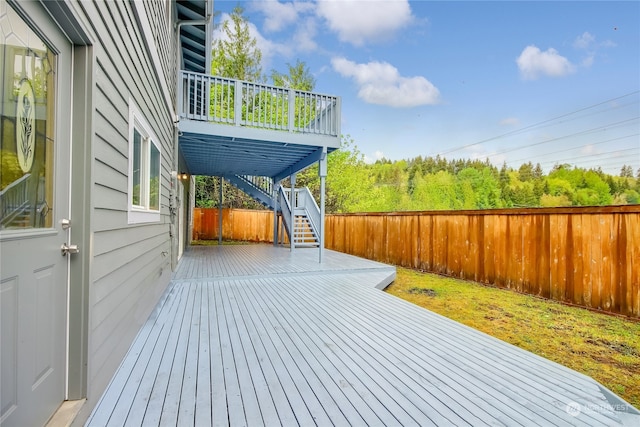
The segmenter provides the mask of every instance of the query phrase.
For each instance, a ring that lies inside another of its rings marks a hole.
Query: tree
[[[534,177],[534,168],[532,162],[527,162],[529,163],[522,164],[519,169],[519,177],[520,181],[525,182],[532,180]]]
[[[540,163],[537,163],[533,171],[533,178],[537,180],[542,179],[543,177],[543,171],[541,166]]]
[[[282,87],[304,91],[313,91],[315,84],[315,80],[306,64],[298,59],[294,66],[287,62],[288,74],[283,74],[273,69],[271,76],[274,85]]]
[[[230,19],[224,22],[221,29],[222,37],[213,42],[211,69],[213,75],[255,82],[263,81],[261,65],[262,53],[258,48],[256,38],[251,36],[249,29],[249,24],[244,15],[243,7],[237,6],[230,15]],[[234,102],[234,92],[230,86],[212,84],[210,90],[210,96],[212,100],[210,113],[218,117],[225,117],[228,113],[232,118],[235,113],[233,108]],[[218,177],[200,176],[196,178],[196,207],[216,207],[220,183]],[[240,190],[224,182],[223,187],[224,198],[223,207],[260,208],[262,206]],[[243,111],[243,115],[247,115],[248,111]]]
[[[195,207],[202,208],[219,208],[218,197],[219,199],[220,177],[199,176],[195,176]],[[265,209],[261,204],[226,181],[223,181],[223,199],[222,208],[229,208],[256,209],[256,210]]]
[[[213,42],[212,59],[212,74],[223,77],[232,78],[253,82],[264,82],[261,65],[262,53],[257,46],[257,39],[250,34],[248,21],[244,16],[244,9],[238,4],[232,12],[229,20],[224,21],[221,31],[224,36]]]
[[[327,160],[328,174],[326,180],[326,212],[333,213],[354,212],[358,211],[363,212],[374,210],[375,192],[370,179],[369,172],[364,162],[364,156],[359,151],[350,136],[343,136],[341,148],[329,154]],[[316,164],[297,175],[297,185],[309,187],[315,197],[319,200],[320,186],[320,181]]]
[[[621,169],[620,176],[620,177],[627,178],[633,178],[633,169],[632,167],[627,165],[623,165]]]

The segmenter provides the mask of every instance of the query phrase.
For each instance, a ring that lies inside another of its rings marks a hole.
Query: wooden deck
[[[457,425],[637,425],[640,415],[592,379],[378,290],[395,278],[395,268],[327,250],[324,264],[318,264],[317,249],[301,249],[292,254],[287,249],[264,245],[247,246],[195,247],[186,252],[163,299],[140,333],[89,420],[88,426],[172,426],[245,425],[322,426],[337,425],[436,426]]]

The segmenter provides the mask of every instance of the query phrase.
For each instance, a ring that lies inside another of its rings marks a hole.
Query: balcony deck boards
[[[186,252],[169,287],[152,316],[141,331],[87,424],[91,426],[122,425],[176,426],[227,425],[515,425],[620,425],[615,411],[608,409],[605,397],[596,381],[380,291],[376,286],[387,283],[396,275],[393,267],[326,250],[324,264],[317,263],[318,250],[300,249],[291,254],[287,249],[264,245],[246,246],[194,247]],[[582,411],[577,418],[567,414],[566,407],[571,401],[596,410]]]

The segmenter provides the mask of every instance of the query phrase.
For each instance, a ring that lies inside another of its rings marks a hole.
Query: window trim
[[[158,140],[154,132],[133,100],[129,98],[129,132],[128,151],[129,155],[128,160],[128,190],[127,194],[128,214],[128,224],[133,224],[157,222],[161,222],[161,208],[160,204],[162,187],[161,183],[162,177],[162,150]],[[134,132],[136,129],[142,138],[142,155],[141,162],[145,165],[141,165],[143,175],[142,179],[146,179],[147,184],[150,180],[150,173],[151,143],[158,152],[158,176],[159,180],[158,189],[158,209],[152,209],[148,207],[148,198],[150,194],[150,189],[146,184],[140,189],[146,193],[142,195],[146,200],[145,206],[139,206],[133,205],[133,184]]]

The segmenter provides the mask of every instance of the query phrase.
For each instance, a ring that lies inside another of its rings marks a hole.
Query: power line
[[[545,156],[557,154],[566,152],[585,148],[590,146],[594,146],[615,141],[621,140],[632,137],[640,135],[640,133],[636,133],[634,134],[626,135],[621,137],[615,138],[610,139],[606,140],[587,144],[553,152],[546,153],[541,156]],[[529,160],[529,157],[510,161],[512,163],[523,162],[521,161]],[[593,153],[594,156],[598,155],[597,153]]]
[[[497,151],[496,154],[502,154],[520,150],[523,149],[541,145],[572,137],[598,132],[604,130],[609,130],[622,124],[626,123],[640,119],[640,116],[638,116],[633,118],[624,120],[606,125],[601,126],[583,131],[546,140],[526,145],[504,150]]]
[[[639,90],[614,98],[586,107],[549,119],[512,131],[493,137],[489,138],[470,144],[458,147],[439,153],[442,156],[487,142],[499,139],[507,136],[514,135],[551,122],[597,107],[630,96],[640,93],[640,90]]]
[[[589,155],[573,157],[562,159],[558,159],[539,162],[542,166],[544,164],[555,163],[562,163],[565,161],[569,161],[586,158],[592,158],[596,155],[590,153]],[[612,155],[626,153],[632,151],[638,151],[640,154],[640,147],[634,147],[632,148],[607,152],[598,153],[597,155],[601,160],[603,156]],[[599,159],[594,159],[595,161]],[[629,159],[624,159],[627,160]]]

